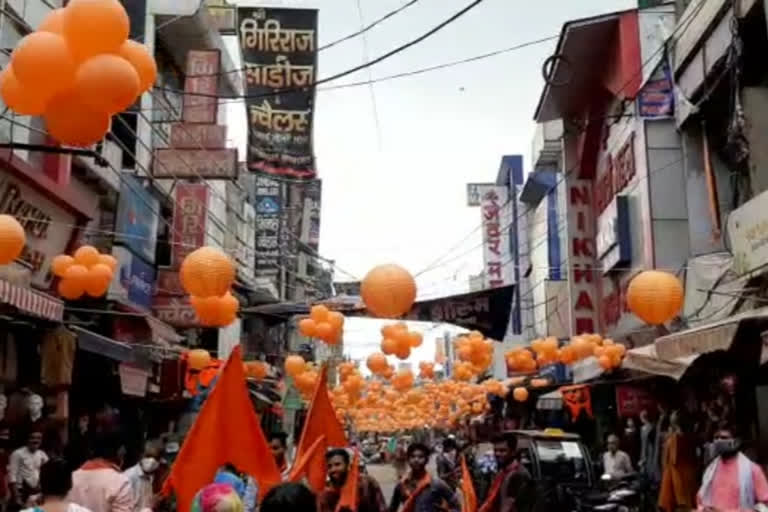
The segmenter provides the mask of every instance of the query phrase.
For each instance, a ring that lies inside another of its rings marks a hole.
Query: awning
[[[536,408],[540,410],[559,410],[563,408],[563,404],[562,395],[559,389],[558,389],[542,395],[537,400]]]
[[[641,347],[629,350],[626,354],[622,364],[622,368],[641,371],[653,375],[657,375],[664,376],[679,380],[687,370],[699,356],[698,354],[671,360],[665,360],[660,358],[657,354],[655,345],[648,345]]]
[[[77,326],[73,325],[68,327],[77,334],[78,348],[93,353],[109,358],[122,363],[128,363],[144,369],[151,368],[151,361],[146,355],[134,349],[133,345],[115,340],[106,336],[91,331]]]
[[[184,340],[184,337],[178,334],[173,327],[150,315],[144,316],[144,318],[151,331],[152,337],[152,341],[158,345],[167,346],[180,343]]]
[[[42,292],[33,289],[15,285],[0,279],[0,302],[10,305],[25,313],[55,322],[61,322],[63,318],[64,305],[63,302]]]

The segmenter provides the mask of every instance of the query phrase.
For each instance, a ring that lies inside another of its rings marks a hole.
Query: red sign
[[[153,312],[154,316],[171,326],[182,328],[198,327],[196,315],[189,301],[188,296],[179,297],[161,296],[155,296],[153,302]]]
[[[636,171],[634,153],[634,134],[631,134],[625,143],[614,156],[609,153],[607,153],[605,167],[602,173],[599,173],[595,183],[594,189],[596,214],[600,215],[612,201],[616,194],[620,193],[628,185],[635,175]]]
[[[655,398],[646,390],[638,387],[626,385],[616,385],[616,394],[617,412],[620,417],[635,417],[640,415],[641,411],[645,410],[652,414],[656,411],[657,404]]]
[[[570,301],[571,323],[571,335],[597,332],[599,328],[597,281],[598,269],[596,263],[595,227],[591,197],[592,181],[569,177],[567,181],[568,207],[568,233],[569,277],[568,282]]]
[[[152,170],[153,176],[158,178],[177,179],[236,179],[239,168],[237,148],[209,149],[193,149],[159,148],[155,149]]]
[[[188,52],[186,66],[186,78],[184,86],[185,95],[183,105],[182,120],[187,123],[200,123],[215,124],[217,120],[218,102],[217,94],[218,76],[220,69],[220,50],[193,50]]]
[[[181,285],[178,271],[166,269],[158,269],[155,290],[155,295],[170,296],[182,296],[186,294]]]
[[[227,129],[225,125],[175,123],[171,125],[170,133],[171,147],[182,149],[222,149],[226,147],[226,133]]]
[[[185,257],[191,252],[205,244],[206,226],[208,203],[208,188],[206,184],[193,184],[177,183],[175,191],[175,204],[173,220],[173,229],[172,238],[173,242],[172,253],[172,264],[173,268],[179,268]]]

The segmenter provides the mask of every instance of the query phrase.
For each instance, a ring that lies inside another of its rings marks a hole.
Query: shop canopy
[[[63,318],[64,306],[63,302],[51,296],[39,291],[29,288],[13,284],[7,281],[0,279],[0,303],[12,306],[19,310],[21,313],[41,318],[55,322],[61,322]]]
[[[626,368],[634,369],[657,375],[661,375],[679,379],[698,357],[704,354],[724,350],[730,350],[743,332],[749,339],[754,334],[760,334],[768,323],[768,307],[738,313],[720,321],[700,325],[693,328],[658,338],[654,344],[629,350],[622,365]],[[761,364],[768,360],[768,348],[761,344],[760,360]]]

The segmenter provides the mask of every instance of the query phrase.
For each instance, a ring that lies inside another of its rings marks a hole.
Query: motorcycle
[[[609,475],[605,474],[601,478],[601,489],[572,494],[576,512],[645,512],[645,499],[642,487],[642,482],[638,475],[630,475],[620,478],[614,478]]]

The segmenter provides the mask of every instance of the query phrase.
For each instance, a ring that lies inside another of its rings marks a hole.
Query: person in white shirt
[[[159,465],[159,449],[154,443],[148,442],[145,447],[143,455],[139,462],[135,465],[123,472],[130,482],[135,502],[133,509],[134,512],[140,512],[153,509],[153,500],[154,494],[153,489],[154,475]]]
[[[618,479],[634,473],[629,455],[625,452],[619,449],[619,438],[614,434],[610,434],[607,439],[607,450],[603,455],[603,459],[604,473],[609,475],[613,478]]]
[[[42,497],[42,501],[37,507],[25,509],[21,512],[92,512],[85,508],[68,501],[66,497],[72,486],[72,473],[68,464],[64,459],[58,458],[54,458],[43,464],[40,473],[40,485]]]
[[[39,494],[40,470],[43,464],[47,462],[49,458],[40,448],[42,441],[42,433],[38,431],[30,431],[26,445],[12,452],[9,459],[8,474],[9,485],[13,494],[14,501],[18,507],[25,507],[30,505],[29,501]]]

